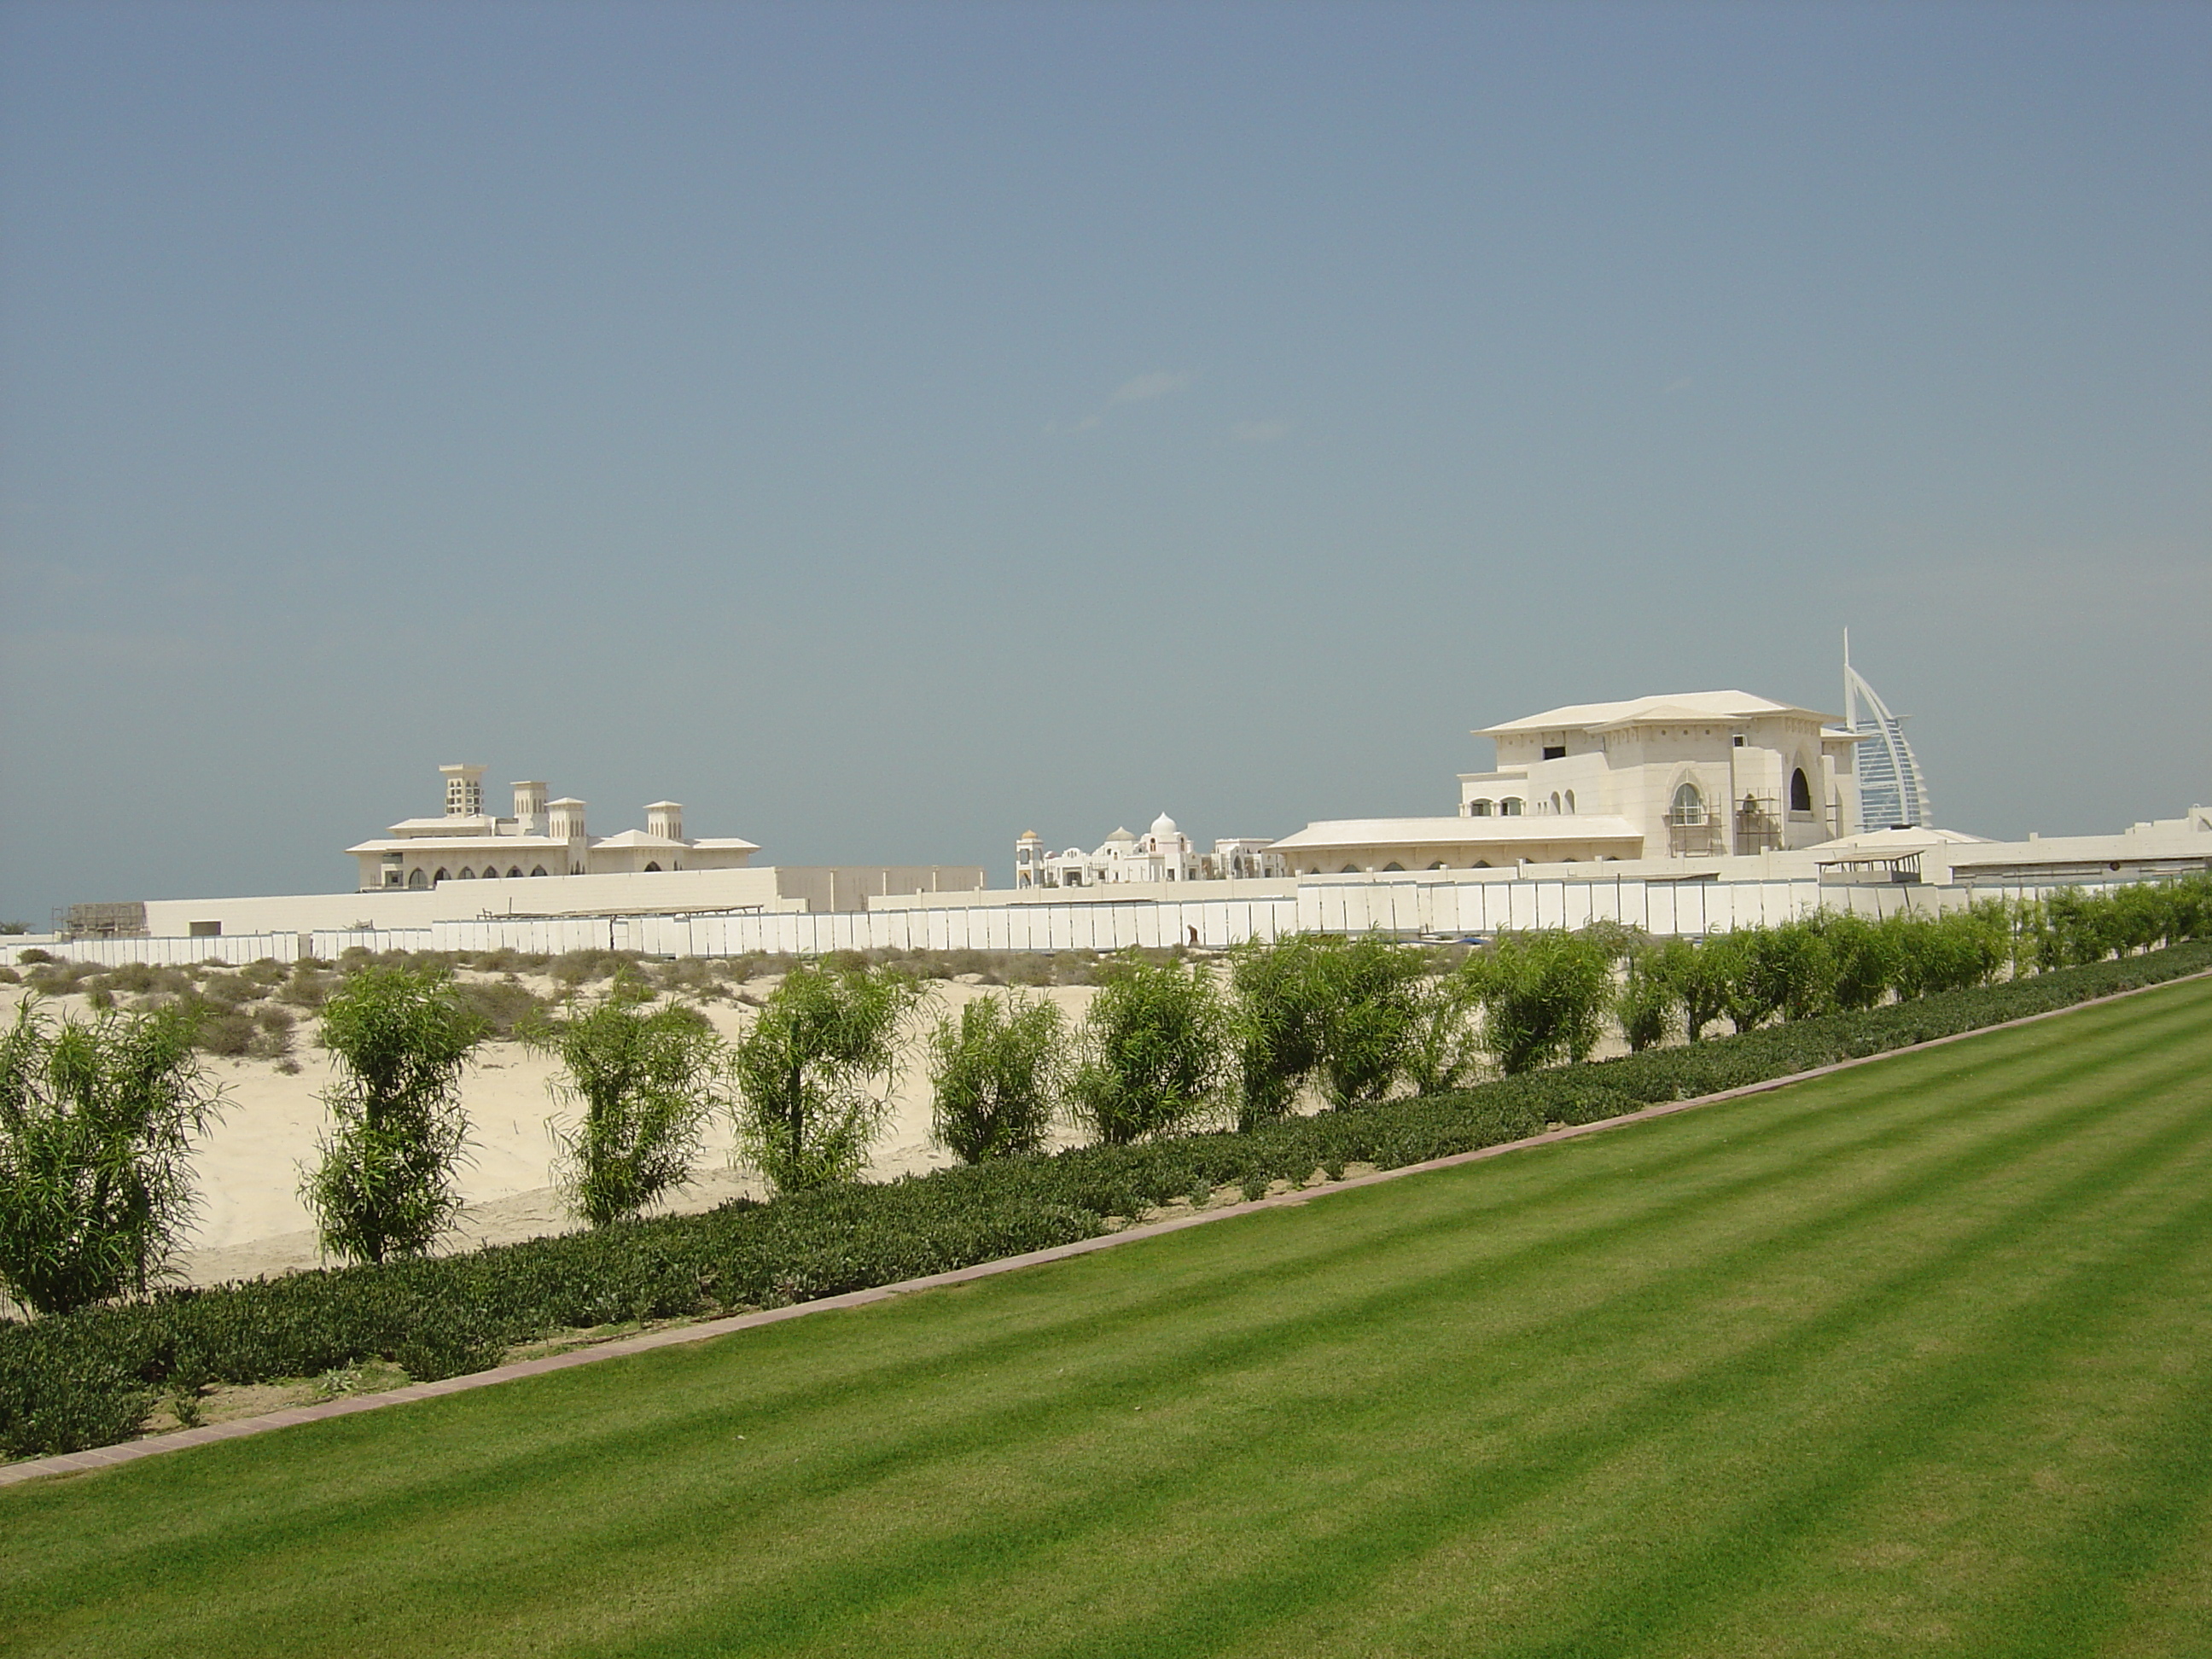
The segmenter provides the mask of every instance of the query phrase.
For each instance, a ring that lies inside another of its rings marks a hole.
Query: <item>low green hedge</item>
[[[1556,1122],[1590,1122],[1650,1104],[1711,1093],[2002,1022],[2212,968],[2212,940],[2045,974],[2013,982],[1487,1083],[1470,1090],[1273,1122],[1245,1133],[1201,1133],[1123,1147],[1098,1146],[755,1202],[433,1259],[320,1271],[187,1291],[0,1328],[0,1447],[15,1456],[79,1449],[128,1438],[161,1393],[307,1376],[381,1356],[424,1380],[489,1367],[510,1345],[565,1328],[787,1304],[948,1270],[1097,1235],[1149,1207],[1232,1184],[1255,1196],[1270,1183],[1362,1163],[1388,1169],[1522,1138]]]

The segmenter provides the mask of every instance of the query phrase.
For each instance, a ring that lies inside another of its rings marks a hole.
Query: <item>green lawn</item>
[[[935,1293],[0,1493],[0,1652],[177,1655],[681,1654],[2174,1654],[2212,1648],[2212,988],[2201,981],[1876,1065],[1778,1093]]]

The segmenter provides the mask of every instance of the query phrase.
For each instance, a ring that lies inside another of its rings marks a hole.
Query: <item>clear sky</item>
[[[0,914],[37,922],[67,901],[346,888],[345,844],[439,805],[435,766],[463,759],[588,799],[596,834],[641,824],[645,801],[684,800],[690,834],[747,836],[774,861],[983,861],[1003,884],[1019,831],[1085,846],[1168,809],[1195,836],[1286,833],[1316,817],[1451,811],[1455,774],[1489,763],[1469,729],[1562,702],[1726,686],[1836,710],[1839,635],[1915,735],[1944,824],[1990,835],[2112,830],[2212,796],[2212,17],[2206,5],[1321,5],[30,4],[0,5]]]

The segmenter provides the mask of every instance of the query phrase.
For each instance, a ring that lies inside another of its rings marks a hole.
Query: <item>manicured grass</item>
[[[0,1648],[10,1653],[373,1655],[408,1653],[1290,1654],[2189,1653],[2212,1648],[2212,985],[2197,982],[1869,1066],[1778,1093],[935,1293],[0,1493]]]

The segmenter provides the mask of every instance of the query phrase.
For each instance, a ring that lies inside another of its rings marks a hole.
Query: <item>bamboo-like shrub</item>
[[[1103,983],[1086,1013],[1071,1093],[1073,1115],[1105,1145],[1122,1145],[1187,1127],[1214,1109],[1225,1079],[1229,1022],[1218,992],[1205,969],[1171,960],[1149,963],[1133,951],[1117,958],[1103,973]]]
[[[206,1077],[195,1054],[191,1018],[176,1008],[53,1024],[27,1000],[0,1038],[0,1279],[16,1299],[40,1314],[61,1313],[127,1293],[143,1294],[162,1277],[195,1206],[188,1164],[193,1141],[209,1130],[222,1108],[222,1091]]]
[[[424,1253],[451,1226],[462,1205],[453,1176],[467,1141],[467,1121],[459,1098],[462,1070],[485,1033],[484,1021],[467,1008],[442,964],[371,966],[355,973],[323,1006],[322,1040],[341,1062],[341,1079],[322,1092],[332,1121],[319,1141],[319,1160],[302,1175],[301,1196],[317,1222],[321,1245],[331,1255],[371,1262]]]
[[[849,1181],[860,1173],[889,1113],[888,1094],[895,1075],[899,1040],[919,999],[915,981],[883,969],[864,967],[839,973],[802,965],[787,973],[733,1048],[732,1069],[738,1093],[736,1127],[741,1151],[776,1193],[794,1192]]]
[[[650,1010],[651,988],[628,973],[617,976],[608,994],[586,1012],[525,1023],[518,1030],[527,1047],[557,1058],[564,1073],[548,1085],[574,1115],[555,1118],[551,1126],[558,1147],[556,1179],[575,1213],[596,1226],[636,1217],[648,1203],[690,1181],[706,1121],[726,1103],[718,1085],[722,1044],[709,1022],[694,1009],[676,1004]]]
[[[960,1008],[958,1019],[940,1018],[930,1038],[933,1138],[966,1164],[1042,1152],[1060,1101],[1065,1021],[1060,1006],[1047,1000],[1014,994],[980,997]]]

